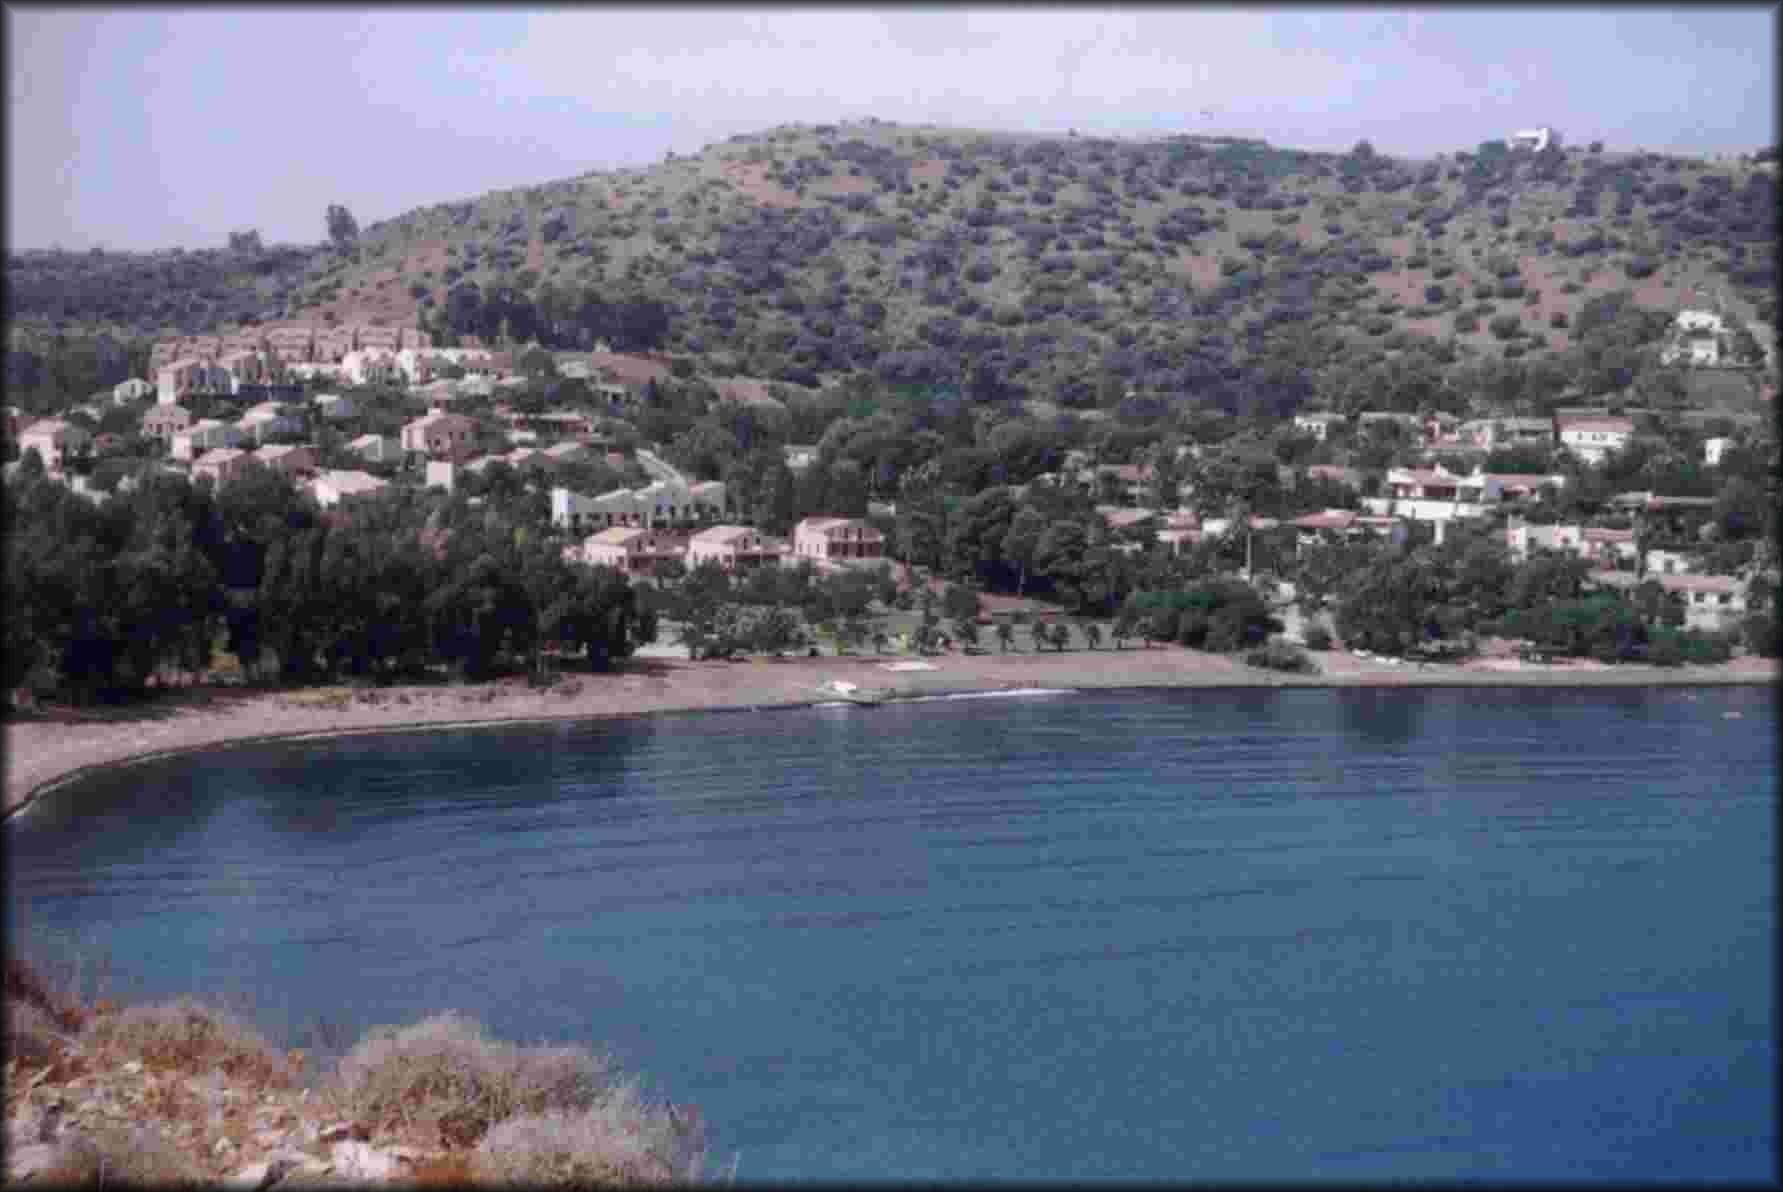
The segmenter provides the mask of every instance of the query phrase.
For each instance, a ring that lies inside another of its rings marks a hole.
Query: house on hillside
[[[1331,430],[1347,422],[1346,416],[1334,412],[1318,411],[1296,415],[1294,419],[1295,426],[1298,431],[1311,435],[1321,441],[1326,440]]]
[[[1748,582],[1731,576],[1691,574],[1669,574],[1649,575],[1643,579],[1628,571],[1595,570],[1588,577],[1599,586],[1627,591],[1648,580],[1656,581],[1664,592],[1679,602],[1685,611],[1685,628],[1716,632],[1734,628],[1742,623],[1750,610]]]
[[[120,405],[128,404],[145,399],[155,394],[156,388],[147,381],[139,378],[131,378],[114,386],[112,391],[114,403]]]
[[[352,418],[358,412],[351,398],[339,394],[325,393],[314,396],[313,402],[322,418],[331,421],[338,421]]]
[[[1474,420],[1461,424],[1455,434],[1461,442],[1489,451],[1518,447],[1553,448],[1557,439],[1551,419],[1531,417],[1502,417]]]
[[[796,558],[825,562],[884,558],[885,549],[884,535],[875,527],[861,519],[816,517],[803,519],[793,529],[793,554]]]
[[[352,384],[364,386],[395,384],[400,374],[395,351],[376,347],[361,347],[345,355],[340,362],[343,378]]]
[[[402,462],[402,449],[400,441],[394,437],[368,433],[352,440],[346,445],[348,450],[371,462],[393,464]]]
[[[1601,464],[1611,453],[1624,449],[1635,430],[1633,421],[1625,417],[1578,417],[1562,419],[1559,424],[1559,435],[1561,446],[1583,462],[1593,465]]]
[[[1561,134],[1549,125],[1511,132],[1506,138],[1505,143],[1510,150],[1540,153],[1551,145],[1557,148],[1562,147]]]
[[[1296,531],[1296,554],[1317,545],[1335,543],[1369,537],[1377,537],[1393,541],[1404,541],[1405,523],[1393,516],[1372,516],[1352,510],[1329,508],[1320,512],[1301,516],[1290,523]]]
[[[275,435],[303,433],[306,425],[302,417],[284,412],[278,402],[263,402],[252,407],[235,423],[245,437],[258,444]]]
[[[585,497],[564,487],[553,488],[551,493],[552,523],[576,533],[589,526],[635,526],[647,528],[716,519],[725,515],[726,491],[722,482],[712,481],[689,486],[657,481],[638,489],[617,489],[592,497]]]
[[[686,542],[677,536],[660,533],[638,526],[612,526],[587,537],[583,542],[564,547],[564,556],[568,561],[612,567],[630,576],[643,577],[654,576],[660,564],[671,559],[684,562],[687,550]]]
[[[21,459],[33,449],[37,452],[46,470],[52,473],[60,472],[71,457],[80,456],[90,448],[92,436],[84,428],[61,419],[44,419],[32,423],[18,433],[17,442]]]
[[[319,473],[309,485],[310,492],[324,509],[335,508],[346,502],[387,493],[390,486],[384,481],[358,470],[327,470]]]
[[[814,464],[818,457],[818,447],[814,445],[790,445],[783,446],[783,455],[786,467],[795,472],[802,471]]]
[[[433,412],[404,426],[401,431],[401,446],[405,451],[441,459],[449,458],[459,462],[469,459],[475,452],[475,440],[478,427],[474,420],[462,415],[445,412]]]
[[[248,453],[237,448],[221,447],[208,451],[193,462],[191,473],[194,482],[206,477],[219,487],[238,479],[250,461]]]
[[[1728,437],[1717,436],[1706,439],[1703,444],[1703,456],[1705,464],[1710,467],[1719,467],[1722,459],[1726,452],[1737,445],[1736,440]]]
[[[728,571],[741,571],[763,566],[778,566],[786,551],[787,543],[747,526],[719,525],[697,532],[688,540],[686,564],[690,569],[705,562],[713,562]]]
[[[165,441],[192,424],[193,417],[189,410],[182,406],[174,404],[158,404],[145,411],[140,424],[143,435]]]
[[[272,470],[286,476],[296,476],[302,473],[315,471],[319,465],[316,448],[306,444],[285,444],[260,447],[254,454],[257,460]]]
[[[216,448],[240,446],[246,436],[237,426],[214,419],[202,419],[169,436],[169,456],[175,460],[190,461]]]
[[[184,397],[199,394],[226,395],[234,392],[229,372],[218,365],[197,357],[186,357],[172,362],[160,369],[157,375],[157,401],[162,404],[174,404]]]

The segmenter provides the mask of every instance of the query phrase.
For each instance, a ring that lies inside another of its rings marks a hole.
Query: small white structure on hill
[[[1511,133],[1506,139],[1507,147],[1513,150],[1524,149],[1538,153],[1552,145],[1558,148],[1561,144],[1561,138],[1558,131],[1549,126],[1541,126],[1536,128],[1521,130]]]

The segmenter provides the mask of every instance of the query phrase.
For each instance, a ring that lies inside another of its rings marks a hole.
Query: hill
[[[1591,300],[1619,290],[1656,312],[1712,299],[1737,319],[1775,322],[1776,165],[1575,149],[1513,152],[1497,142],[1427,161],[1394,160],[1363,143],[1347,154],[1309,153],[1242,139],[1187,136],[1142,140],[1014,135],[871,122],[787,127],[733,139],[645,169],[603,172],[426,208],[365,228],[350,246],[169,254],[36,254],[8,259],[10,314],[21,320],[103,321],[139,334],[285,316],[424,325],[441,335],[474,334],[585,349],[596,339],[704,357],[702,371],[813,383],[862,369],[893,383],[962,384],[974,397],[1023,396],[1071,407],[1110,406],[1126,393],[1210,395],[1224,405],[1288,408],[1350,375],[1419,351],[1438,363],[1565,353]]]

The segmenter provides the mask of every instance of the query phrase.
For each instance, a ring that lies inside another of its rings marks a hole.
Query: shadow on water
[[[1340,725],[1345,735],[1375,744],[1406,745],[1419,738],[1423,731],[1423,721],[1431,699],[1431,694],[1411,689],[1380,689],[1359,688],[1335,691]]]

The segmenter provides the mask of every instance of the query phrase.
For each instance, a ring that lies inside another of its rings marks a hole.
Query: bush
[[[1334,642],[1333,634],[1323,625],[1314,625],[1305,630],[1303,635],[1305,647],[1309,650],[1323,652],[1332,649]]]
[[[252,1028],[215,1009],[185,997],[174,1002],[129,1007],[117,1013],[95,1018],[87,1035],[89,1048],[97,1053],[126,1054],[148,1065],[195,1075],[218,1069],[231,1078],[274,1087],[289,1086],[292,1075],[286,1058]]]
[[[610,1060],[581,1048],[565,1046],[522,1047],[486,1038],[479,1023],[449,1012],[400,1029],[380,1028],[367,1035],[338,1064],[336,1078],[339,1096],[351,1115],[375,1130],[416,1127],[438,1131],[445,1142],[467,1144],[484,1137],[494,1125],[517,1115],[587,1110],[616,1085]]]
[[[700,1177],[704,1154],[703,1126],[696,1113],[671,1106],[649,1107],[630,1086],[611,1089],[584,1111],[518,1115],[498,1124],[483,1138],[474,1155],[474,1173],[483,1180],[513,1185],[540,1187],[695,1183]]]
[[[1281,640],[1273,640],[1245,655],[1246,664],[1253,667],[1291,673],[1317,673],[1318,667],[1303,648]]]
[[[146,1128],[106,1123],[87,1130],[68,1132],[60,1143],[42,1180],[50,1186],[137,1187],[196,1187],[206,1183],[204,1173],[158,1131]]]

